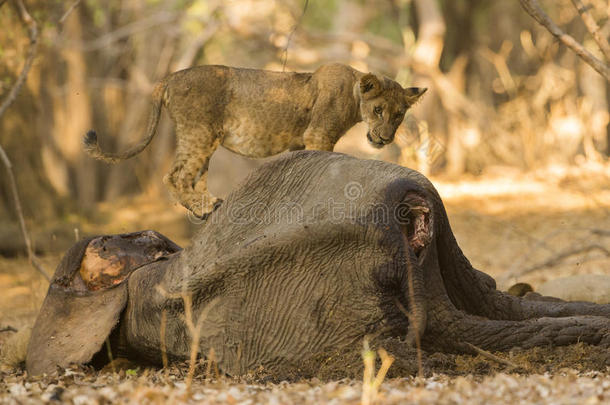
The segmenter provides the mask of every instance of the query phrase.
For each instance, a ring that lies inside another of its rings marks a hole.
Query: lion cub
[[[218,206],[221,200],[210,195],[207,189],[207,169],[211,155],[219,145],[241,155],[258,158],[277,154],[286,150],[310,149],[331,151],[341,136],[356,123],[363,121],[368,124],[367,140],[378,149],[393,141],[396,131],[406,112],[426,92],[425,88],[403,88],[391,79],[361,72],[342,64],[321,65],[314,73],[289,73],[211,65],[190,68],[171,74],[157,84],[152,95],[152,112],[149,118],[146,139],[122,153],[106,153],[99,148],[95,131],[89,131],[84,138],[84,150],[94,158],[112,163],[135,156],[150,143],[155,133],[162,105],[167,108],[176,128],[177,147],[176,156],[170,171],[163,179],[173,197],[198,216],[204,217]]]

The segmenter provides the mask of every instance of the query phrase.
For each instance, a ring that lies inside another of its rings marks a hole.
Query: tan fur
[[[373,146],[380,147],[392,142],[397,128],[403,119],[407,109],[420,98],[426,89],[412,88],[404,89],[396,82],[390,79],[363,73],[341,64],[323,65],[313,73],[288,73],[220,66],[200,66],[173,73],[159,83],[153,93],[153,106],[146,139],[124,153],[112,154],[102,152],[98,145],[95,132],[90,131],[85,138],[85,150],[93,157],[110,162],[114,162],[134,156],[146,147],[154,135],[162,104],[167,108],[176,127],[177,147],[175,160],[164,180],[173,196],[194,213],[202,216],[212,211],[220,201],[207,192],[207,170],[210,157],[219,144],[240,155],[257,158],[274,155],[286,150],[311,149],[331,151],[341,136],[357,122],[364,121],[370,126],[367,138]]]

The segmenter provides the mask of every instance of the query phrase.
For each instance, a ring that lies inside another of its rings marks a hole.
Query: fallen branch
[[[590,14],[587,9],[584,5],[581,0],[572,0],[572,2],[579,13],[587,29],[594,39],[603,53],[606,60],[606,62],[610,62],[610,44],[605,36],[600,32],[600,28]]]
[[[564,260],[572,256],[583,253],[586,253],[593,250],[598,250],[602,252],[607,256],[610,257],[610,251],[601,245],[595,244],[585,246],[567,250],[556,255],[541,263],[534,265],[520,272],[515,276],[520,276],[538,270],[542,268],[555,266],[560,263]]]
[[[584,61],[599,73],[608,81],[610,81],[610,67],[600,60],[587,50],[571,36],[563,32],[550,18],[543,10],[540,6],[537,0],[519,0],[524,10],[540,24],[546,28],[549,32],[565,45],[571,49]]]
[[[496,362],[507,366],[511,369],[521,368],[518,365],[510,361],[495,355],[472,344],[467,342],[463,343],[477,353],[486,358]]]
[[[600,229],[592,229],[591,232],[596,235],[603,236],[609,236],[610,238],[610,230]]]
[[[9,92],[5,100],[0,105],[0,118],[9,106],[13,103],[26,79],[34,58],[36,56],[38,44],[38,30],[36,22],[30,15],[21,0],[14,0],[22,22],[27,26],[29,32],[30,44],[24,66],[15,83]],[[50,282],[50,278],[44,269],[33,251],[30,237],[26,227],[17,187],[10,160],[1,145],[0,148],[0,158],[7,170],[10,188],[13,195],[14,203],[20,226],[25,243],[29,261],[35,269]]]
[[[584,248],[578,248],[561,253],[551,247],[553,238],[562,233],[567,232],[572,232],[587,231],[586,235],[576,240],[572,245],[580,245],[591,240],[594,240],[593,236],[606,237],[610,237],[610,230],[595,228],[579,228],[569,228],[561,230],[555,230],[547,234],[541,239],[532,238],[530,235],[524,233],[523,236],[531,239],[530,247],[519,255],[513,262],[508,269],[497,277],[496,280],[499,284],[503,284],[511,279],[515,281],[520,276],[537,270],[544,267],[556,265],[557,263],[570,256],[581,252],[598,249],[607,254],[608,250],[599,244],[588,245]],[[542,263],[536,264],[528,268],[522,269],[522,266],[526,263],[528,258],[539,248],[544,248],[549,254],[551,258]],[[587,261],[582,259],[581,263]]]

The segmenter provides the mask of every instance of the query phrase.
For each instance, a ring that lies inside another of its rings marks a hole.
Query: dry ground
[[[505,170],[488,173],[479,178],[463,178],[456,182],[443,179],[433,179],[446,205],[452,226],[461,247],[475,266],[497,278],[499,288],[505,289],[516,281],[527,281],[535,287],[546,280],[572,274],[610,274],[610,257],[603,250],[610,251],[610,165],[589,165],[581,168],[552,168],[526,175]],[[401,366],[398,359],[390,369],[389,376],[381,386],[378,398],[383,403],[513,403],[517,402],[593,404],[610,402],[610,355],[598,349],[577,345],[563,349],[547,349],[499,354],[518,365],[519,369],[510,369],[482,356],[426,356],[426,378],[395,377]],[[223,403],[238,404],[273,403],[318,403],[355,404],[360,402],[363,388],[359,378],[331,382],[309,381],[289,384],[281,383],[204,379],[203,373],[198,373],[189,395],[185,382],[185,367],[176,366],[167,371],[134,369],[98,372],[86,368],[66,371],[60,378],[28,379],[21,370],[4,367],[0,373],[0,403],[36,403],[60,400],[67,403],[89,404],[120,402],[145,403]],[[79,223],[79,234],[122,232],[147,228],[158,230],[184,246],[197,226],[189,221],[183,209],[164,200],[144,195],[135,199],[100,205],[96,221]],[[0,328],[10,325],[20,330],[32,322],[46,291],[46,281],[32,270],[25,260],[0,258]],[[44,257],[45,267],[51,271],[60,259],[58,254]],[[0,348],[6,341],[14,332],[0,332]]]

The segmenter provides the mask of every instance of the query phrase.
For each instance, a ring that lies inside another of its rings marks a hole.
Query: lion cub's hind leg
[[[207,187],[207,173],[210,157],[220,144],[220,140],[209,128],[191,128],[187,131],[177,131],[177,137],[178,141],[175,159],[169,172],[164,178],[164,182],[174,198],[198,217],[204,218],[222,203],[219,198],[211,196]]]

